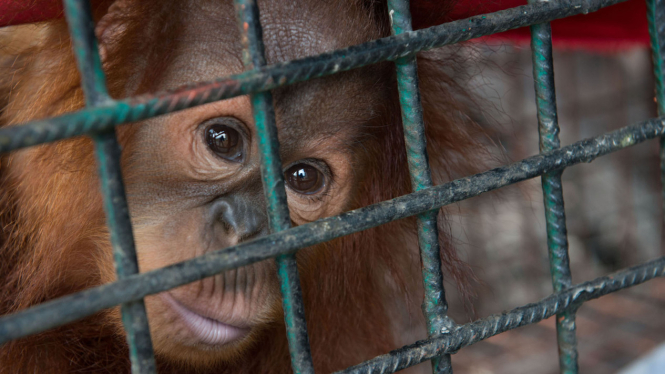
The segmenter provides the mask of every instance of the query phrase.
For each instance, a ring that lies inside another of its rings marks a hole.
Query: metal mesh
[[[561,178],[562,169],[655,138],[661,138],[661,179],[665,182],[665,117],[648,120],[560,148],[552,64],[551,29],[548,22],[555,19],[594,11],[622,0],[534,0],[523,6],[412,32],[408,0],[388,0],[392,21],[393,36],[299,60],[266,66],[256,0],[234,0],[244,43],[245,73],[153,95],[145,95],[117,101],[108,96],[88,0],[64,0],[64,4],[87,105],[83,110],[56,117],[0,129],[0,153],[84,134],[94,139],[118,281],[56,299],[0,319],[0,344],[77,320],[107,308],[120,305],[128,340],[133,373],[154,373],[156,369],[143,298],[213,275],[270,258],[277,259],[292,366],[295,373],[313,373],[298,272],[294,255],[299,249],[410,216],[416,216],[425,290],[424,311],[429,338],[346,369],[344,373],[391,373],[431,359],[435,373],[451,373],[450,353],[494,335],[556,315],[561,373],[577,373],[577,356],[574,313],[583,302],[665,275],[665,257],[581,284],[571,284]],[[261,170],[272,234],[140,275],[120,170],[120,150],[115,133],[115,126],[249,93],[261,146]],[[271,93],[271,89],[380,62],[395,61],[412,190],[411,194],[292,228],[285,193]],[[537,101],[541,153],[515,163],[433,187],[427,156],[415,54],[421,51],[524,26],[531,26],[534,78]],[[550,263],[554,293],[541,301],[462,325],[456,325],[446,314],[447,310],[440,262],[436,215],[438,208],[517,182],[542,176]],[[647,0],[649,27],[653,51],[659,116],[665,115],[664,63],[665,45],[665,0]]]

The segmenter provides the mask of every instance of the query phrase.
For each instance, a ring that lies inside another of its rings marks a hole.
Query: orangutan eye
[[[205,139],[208,146],[211,151],[221,158],[229,161],[240,162],[243,160],[243,139],[240,133],[236,130],[229,126],[220,124],[210,124],[205,129]]]
[[[314,194],[322,190],[325,185],[325,176],[320,170],[313,166],[305,163],[299,163],[290,167],[285,173],[285,179],[290,188],[301,194],[309,195]]]

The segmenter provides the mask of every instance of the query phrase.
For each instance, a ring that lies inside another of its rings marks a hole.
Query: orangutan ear
[[[95,33],[98,40],[100,51],[101,60],[104,61],[108,55],[109,49],[113,48],[122,37],[122,36],[127,29],[129,12],[131,8],[129,0],[114,0],[108,7],[106,12],[104,13],[96,24]]]

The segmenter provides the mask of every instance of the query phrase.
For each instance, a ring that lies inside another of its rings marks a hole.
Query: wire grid
[[[436,373],[451,373],[450,354],[493,335],[557,315],[561,373],[577,373],[574,313],[583,302],[665,275],[665,256],[576,286],[571,283],[560,176],[564,168],[655,138],[661,138],[661,177],[665,182],[665,116],[651,119],[560,148],[552,68],[550,20],[590,12],[623,0],[575,0],[530,1],[529,5],[474,17],[412,32],[407,0],[389,0],[393,36],[316,56],[265,67],[256,0],[235,0],[245,51],[244,62],[248,72],[172,91],[115,101],[108,96],[94,33],[88,0],[63,0],[88,106],[80,111],[0,130],[0,153],[84,134],[94,138],[118,281],[56,299],[0,319],[0,344],[83,318],[101,310],[121,304],[133,373],[154,373],[156,367],[142,298],[238,267],[277,257],[293,370],[298,373],[313,373],[297,271],[293,255],[299,249],[418,214],[418,229],[425,286],[424,310],[429,338],[346,369],[344,373],[391,373],[431,359]],[[114,126],[250,93],[261,143],[262,173],[272,234],[154,271],[139,274],[121,173]],[[410,172],[414,193],[290,229],[270,89],[388,60],[395,61]],[[427,159],[414,53],[523,26],[532,26],[532,45],[541,153],[518,162],[433,187]],[[447,317],[436,228],[437,209],[500,187],[542,175],[552,279],[555,292],[541,301],[459,326]],[[648,18],[653,51],[659,116],[665,115],[663,56],[665,52],[665,0],[647,0]]]

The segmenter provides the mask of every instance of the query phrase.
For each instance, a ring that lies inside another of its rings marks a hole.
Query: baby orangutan
[[[268,224],[261,182],[256,128],[248,96],[242,96],[118,127],[123,172],[141,272],[157,269],[267,234]],[[273,95],[291,219],[296,226],[411,192],[393,64],[384,63],[274,90]],[[104,214],[92,141],[85,136],[3,155],[1,173],[0,314],[13,313],[45,301],[115,280],[112,252]],[[302,250],[297,254],[315,370],[328,374],[427,337],[420,308],[423,296],[415,221],[407,219]],[[291,373],[275,262],[270,259],[145,298],[159,373]],[[170,89],[243,71],[240,37],[233,3],[228,0],[118,0],[93,2],[101,54],[111,96],[117,99]],[[30,39],[17,48],[2,52],[13,57],[0,87],[5,106],[0,120],[4,127],[83,108],[83,96],[65,21],[57,20],[36,25],[12,27],[2,35]],[[370,0],[259,0],[267,61],[272,64],[339,49],[390,35],[390,24],[385,2]],[[129,358],[118,307],[62,327],[0,346],[0,373],[128,373]],[[457,118],[440,54],[432,52],[421,55],[418,62],[431,165],[437,183],[464,166],[465,153],[474,140]],[[441,247],[446,276],[461,278],[465,270],[448,244]],[[413,372],[430,372],[429,363],[412,368]]]

